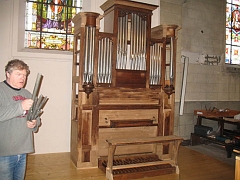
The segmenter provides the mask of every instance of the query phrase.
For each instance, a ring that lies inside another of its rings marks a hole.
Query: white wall
[[[227,108],[239,110],[240,94],[240,76],[239,71],[232,69],[232,71],[228,71],[224,63],[225,43],[225,12],[226,0],[160,0],[161,13],[160,20],[161,24],[176,24],[180,27],[177,33],[178,38],[177,43],[177,62],[175,95],[175,108],[174,133],[186,139],[189,139],[196,123],[196,118],[193,113],[195,109],[203,109],[212,107],[223,108],[221,109]],[[186,52],[190,59],[188,70],[184,110],[184,114],[179,117],[179,105],[182,83],[183,65],[181,57],[182,52]],[[201,54],[218,55],[223,55],[220,64],[216,65],[202,65],[196,62],[198,57]]]
[[[35,134],[35,142],[36,152],[39,153],[67,152],[70,151],[70,130],[71,86],[71,71],[72,65],[71,61],[72,55],[60,54],[51,55],[51,54],[34,53],[22,52],[18,50],[17,42],[18,38],[18,32],[22,32],[18,27],[18,15],[16,11],[18,11],[14,5],[16,5],[18,1],[8,0],[10,1],[0,1],[0,18],[2,23],[0,37],[1,41],[0,46],[0,52],[1,56],[0,63],[1,70],[0,79],[4,81],[5,77],[4,68],[8,61],[14,58],[18,58],[24,60],[30,67],[31,72],[28,80],[26,88],[32,92],[35,84],[37,73],[40,73],[44,76],[39,96],[41,94],[49,97],[49,99],[42,115],[42,125],[39,130],[39,132]]]
[[[44,51],[33,51],[25,50],[22,46],[24,27],[24,11],[19,11],[19,6],[23,8],[25,4],[24,0],[0,0],[0,20],[1,24],[0,37],[1,40],[0,45],[0,55],[1,53],[0,64],[1,69],[0,76],[0,80],[5,80],[4,68],[8,61],[14,58],[17,58],[25,61],[30,67],[31,73],[28,79],[26,88],[32,93],[37,75],[37,73],[41,73],[44,76],[39,96],[41,94],[50,98],[46,105],[42,117],[42,125],[39,130],[39,132],[35,134],[35,143],[36,153],[45,153],[68,152],[70,151],[70,131],[71,97],[72,53],[61,53],[53,51],[48,51],[47,53]],[[99,6],[106,1],[102,0],[86,0],[83,8],[87,11],[91,11],[95,12],[100,10]],[[151,3],[158,4],[158,0],[147,0]],[[155,25],[159,20],[158,16],[154,18]],[[159,13],[155,10],[154,15]],[[100,14],[103,14],[101,10]]]
[[[179,102],[182,83],[183,64],[181,58],[182,52],[189,52],[186,56],[190,57],[190,63],[188,67],[188,71],[185,101],[240,101],[240,80],[239,71],[237,72],[227,70],[224,60],[225,50],[225,12],[226,0],[220,0],[161,0],[161,16],[160,20],[161,24],[167,23],[179,25],[178,38],[177,68],[176,81],[176,101]],[[197,62],[197,57],[202,54],[204,54],[221,56],[221,62],[217,65],[202,65]],[[195,56],[189,56],[189,54],[193,54]]]
[[[8,61],[14,58],[18,58],[23,60],[29,64],[31,72],[26,88],[32,92],[38,72],[44,75],[40,93],[50,98],[44,110],[42,117],[42,126],[39,131],[35,136],[36,153],[45,153],[66,152],[70,152],[70,123],[71,101],[71,83],[72,53],[61,53],[57,52],[51,53],[43,53],[42,51],[32,52],[27,52],[17,43],[21,41],[24,28],[24,11],[19,13],[18,8],[19,1],[24,8],[24,0],[0,0],[0,18],[1,22],[0,39],[0,52],[1,56],[0,61],[0,81],[5,79],[4,67]],[[222,16],[223,12],[210,10],[219,7],[223,8],[223,0],[203,0],[161,0],[161,12],[159,8],[153,12],[153,19],[152,26],[157,26],[161,20],[161,24],[176,24],[183,28],[178,31],[177,81],[176,88],[176,99],[178,102],[181,89],[182,66],[181,59],[181,50],[197,53],[205,52],[210,54],[225,52],[221,45],[217,46],[212,44],[212,47],[220,47],[216,50],[205,46],[203,41],[198,41],[199,37],[194,34],[194,27],[191,23],[195,22],[198,27],[196,32],[202,35],[200,29],[202,22],[205,39],[214,38],[213,42],[222,43],[218,39],[219,36],[224,36],[223,30],[221,35],[207,37],[207,33],[212,26],[210,24],[221,24],[220,19],[212,18],[205,19],[210,25],[206,24],[206,21],[200,21],[201,14],[205,14],[208,8],[208,13],[212,13],[209,17],[215,17],[218,13]],[[232,74],[225,71],[222,65],[212,67],[210,66],[203,66],[196,64],[190,64],[189,71],[186,101],[200,101],[204,100],[213,101],[223,101],[225,100],[232,101],[240,99],[240,78],[239,74]],[[105,0],[87,0],[84,8],[88,11],[103,13],[99,7]],[[140,1],[156,5],[160,5],[160,0],[150,0]],[[188,44],[188,39],[192,39],[192,44]],[[180,126],[180,122],[176,121],[176,126]],[[185,125],[183,132],[187,132]],[[200,47],[194,46],[198,44]],[[187,32],[183,29],[188,29]]]
[[[83,1],[83,11],[86,12],[88,11],[100,13],[102,15],[104,13],[100,7],[102,4],[106,2],[106,0],[87,0]],[[152,26],[153,27],[158,26],[160,23],[160,8],[157,8],[157,9],[153,11]],[[133,0],[135,1],[150,4],[156,5],[160,7],[160,0]],[[104,28],[104,19],[102,19],[100,23],[100,31],[104,32],[103,26]]]

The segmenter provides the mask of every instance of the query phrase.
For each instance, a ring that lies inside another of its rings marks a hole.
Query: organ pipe
[[[93,77],[94,57],[94,53],[95,47],[94,49],[95,39],[95,27],[86,27],[86,35],[85,46],[84,63],[84,70],[83,75],[84,73],[83,79],[84,77],[83,82],[86,83],[92,83]]]
[[[112,32],[104,33],[100,33],[98,25],[99,23],[99,14],[91,13],[81,13],[81,27],[84,27],[82,34],[79,34],[80,40],[83,41],[81,48],[84,52],[84,55],[80,56],[82,65],[79,71],[82,80],[81,81],[84,92],[92,92],[95,83],[102,84],[112,84],[110,86],[115,86],[117,77],[123,76],[120,72],[126,74],[130,72],[117,70],[134,70],[132,72],[143,71],[135,75],[140,75],[138,81],[142,81],[138,87],[144,87],[144,80],[148,85],[159,86],[164,85],[163,89],[168,95],[174,92],[173,82],[174,80],[174,39],[175,35],[174,32],[177,26],[159,26],[161,29],[162,37],[147,35],[149,31],[146,14],[142,13],[130,12],[128,10],[121,12],[117,18],[117,29],[116,34]],[[169,52],[170,56],[168,66],[166,63],[166,41],[170,48]],[[119,79],[117,87],[124,87],[124,82]],[[166,65],[170,69],[166,72]],[[160,77],[164,75],[168,75],[168,77]],[[116,50],[112,47],[116,45]],[[170,79],[170,84],[166,83]],[[115,67],[111,67],[114,63]],[[146,77],[147,79],[141,78],[142,77]],[[162,49],[164,50],[162,54]]]

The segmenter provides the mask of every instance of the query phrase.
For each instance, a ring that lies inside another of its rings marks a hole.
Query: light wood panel
[[[76,169],[71,161],[70,157],[70,153],[55,153],[53,154],[31,155],[28,156],[28,160],[26,176],[26,180],[106,180],[105,175],[101,170],[97,168],[87,169]],[[200,180],[234,180],[234,171],[235,167],[207,156],[185,147],[181,146],[179,151],[178,162],[180,170],[180,175],[174,174],[164,175],[155,177],[147,178],[143,178],[142,180]]]
[[[162,26],[157,28],[151,29],[151,19],[152,13],[158,6],[139,2],[108,0],[100,7],[104,12],[103,16],[97,13],[91,12],[83,12],[76,15],[73,19],[74,27],[74,40],[72,76],[73,76],[72,86],[71,141],[71,155],[72,161],[77,168],[97,168],[100,156],[108,154],[106,143],[106,139],[111,138],[125,138],[152,137],[173,135],[174,123],[174,108],[175,100],[173,92],[175,83],[176,55],[176,42],[177,38],[175,35],[176,25]],[[136,146],[123,146],[117,149],[116,155],[128,155],[149,153],[153,149],[152,145],[141,145]],[[104,18],[104,32],[99,32],[101,18]],[[165,145],[163,152],[168,151],[169,146]],[[144,123],[152,121],[150,125]],[[153,39],[150,34],[154,34]]]
[[[239,180],[240,178],[240,169],[239,171],[240,167],[240,156],[236,156],[235,167],[235,180]]]

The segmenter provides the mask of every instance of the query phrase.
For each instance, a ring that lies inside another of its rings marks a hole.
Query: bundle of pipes
[[[99,40],[99,48],[98,65],[98,83],[111,83],[112,67],[112,47],[113,43],[111,39],[110,41],[110,38],[103,38]]]
[[[35,84],[32,96],[33,104],[28,113],[27,118],[28,121],[34,120],[41,116],[41,115],[43,112],[42,110],[48,99],[48,97],[44,97],[43,95],[40,95],[38,99],[37,95],[38,96],[39,89],[40,91],[40,87],[42,76],[42,75],[38,73],[38,74]]]
[[[86,39],[85,44],[84,61],[84,72],[83,81],[87,83],[92,83],[93,78],[94,56],[95,51],[94,47],[95,41],[95,32],[96,28],[91,26],[87,26],[86,29]]]
[[[131,70],[146,70],[146,38],[147,30],[146,17],[138,15],[139,14],[132,13],[131,16],[131,30],[132,28],[130,39],[131,45],[130,56],[131,54],[130,60],[130,64]]]
[[[127,13],[121,17],[118,18],[119,25],[118,28],[118,41],[117,56],[118,54],[116,68],[119,69],[141,70],[146,70],[146,38],[147,30],[146,17],[140,14],[132,13],[130,14]],[[132,18],[128,18],[129,14],[130,16]],[[130,44],[128,42],[129,40]]]
[[[161,50],[162,46],[161,43],[154,43],[156,44],[152,44],[154,45],[150,47],[150,84],[153,85],[158,85],[160,84],[161,74]]]
[[[118,18],[118,24],[119,22],[118,31],[118,37],[117,54],[118,54],[116,68],[119,69],[126,69],[127,63],[128,47],[127,43],[128,39],[128,15],[127,13],[121,17]]]

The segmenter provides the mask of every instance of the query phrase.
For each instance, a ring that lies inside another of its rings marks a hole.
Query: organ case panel
[[[158,6],[149,4],[131,1],[108,0],[101,7],[104,12],[103,16],[94,12],[82,12],[76,15],[73,20],[75,29],[74,34],[74,42],[72,77],[71,147],[71,159],[77,168],[98,167],[99,158],[107,155],[107,146],[106,139],[111,138],[146,137],[164,136],[173,134],[174,116],[174,96],[176,53],[176,25],[161,25],[150,29],[152,12]],[[147,154],[153,152],[155,145],[148,145],[121,147],[115,152],[119,155],[124,154]],[[169,145],[165,144],[160,151],[166,151],[165,156],[168,156]],[[104,19],[104,32],[99,32],[101,19]]]

